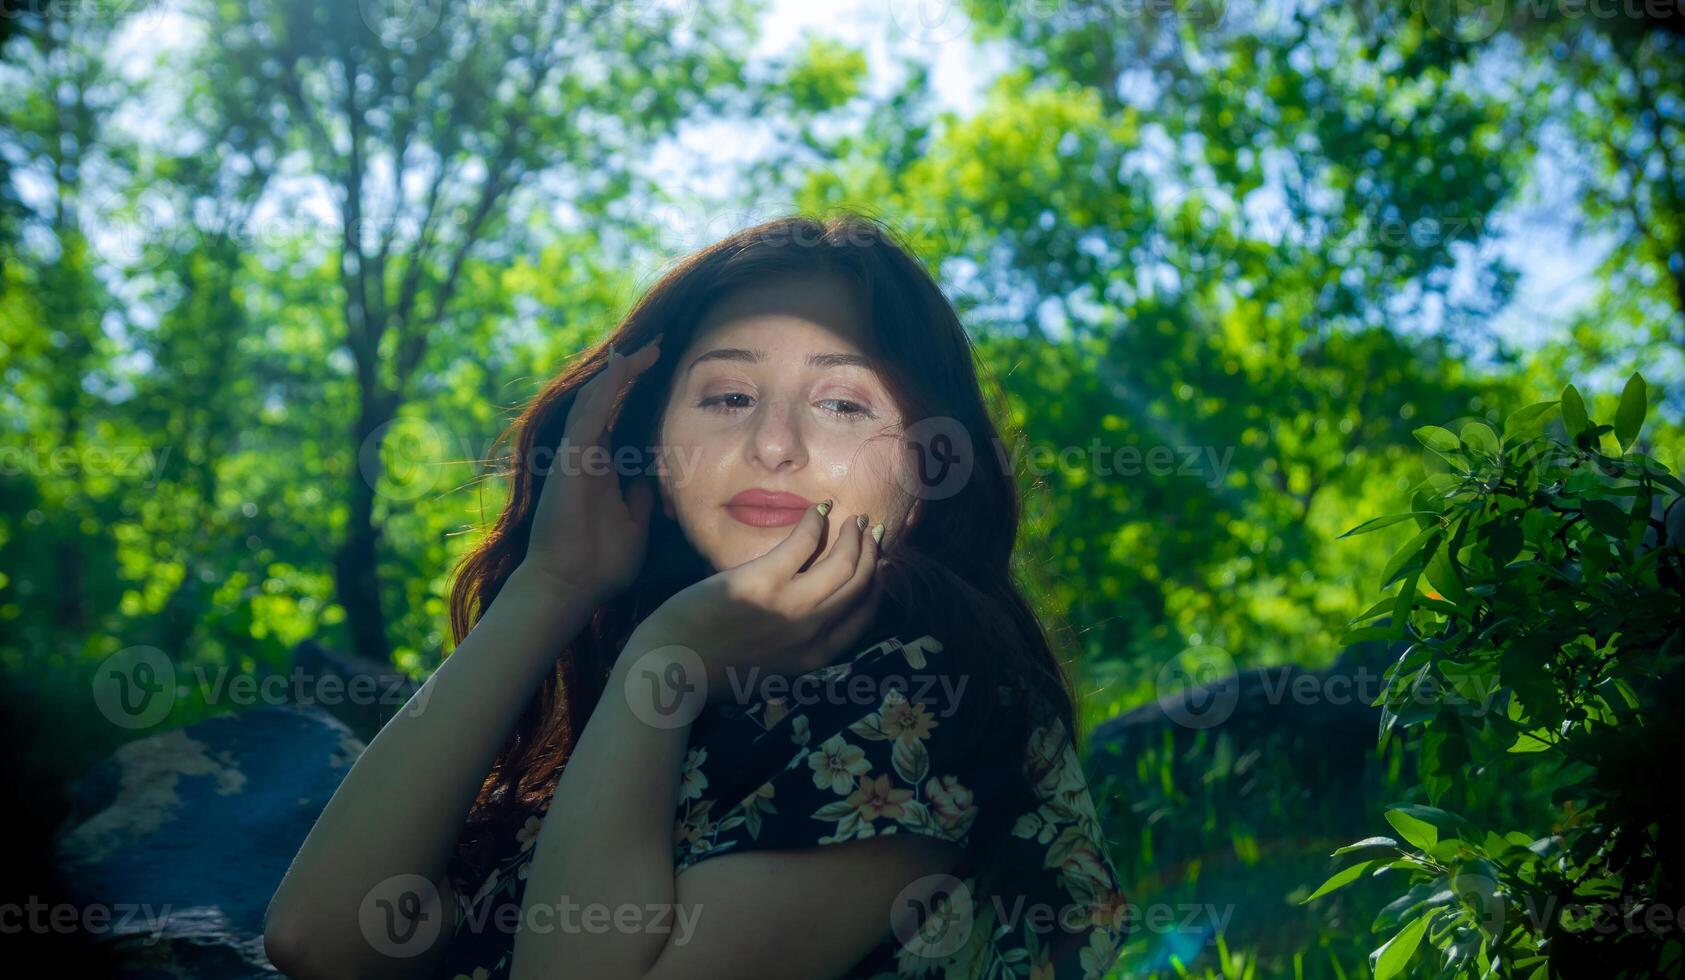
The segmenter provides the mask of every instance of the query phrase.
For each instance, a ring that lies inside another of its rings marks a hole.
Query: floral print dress
[[[951,718],[966,689],[964,672],[934,636],[892,637],[790,682],[789,696],[740,705],[711,705],[694,721],[673,824],[674,875],[703,860],[753,849],[822,846],[889,833],[920,833],[958,844],[967,852],[926,906],[892,930],[886,916],[886,938],[844,976],[864,980],[910,977],[1052,980],[1100,980],[1114,964],[1129,928],[1128,909],[1075,748],[1061,724],[1035,729],[1022,763],[1033,787],[1033,800],[1008,796],[1003,767],[978,757]],[[515,934],[496,923],[517,922],[542,810],[514,835],[510,850],[480,883],[452,879],[461,907],[440,977],[449,980],[500,980],[508,976]],[[983,820],[1010,822],[1010,830],[983,854],[970,846]]]

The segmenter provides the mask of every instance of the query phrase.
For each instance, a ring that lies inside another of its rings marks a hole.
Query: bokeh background
[[[734,230],[784,213],[856,207],[895,226],[939,277],[1011,405],[1009,456],[1029,501],[1021,568],[1049,622],[1068,624],[1085,725],[1115,747],[1101,806],[1132,899],[1178,910],[1131,941],[1117,976],[1367,976],[1380,890],[1304,906],[1336,846],[1384,828],[1381,805],[1422,797],[1408,742],[1382,754],[1362,738],[1329,742],[1327,714],[1266,713],[1244,737],[1138,715],[1201,679],[1284,665],[1316,675],[1348,651],[1347,624],[1378,597],[1383,564],[1414,527],[1340,538],[1365,519],[1410,509],[1407,490],[1444,463],[1411,434],[1420,425],[1498,419],[1573,384],[1606,417],[1635,369],[1650,382],[1643,452],[1679,472],[1685,331],[1685,10],[1677,3],[1210,0],[909,0],[658,2],[184,0],[7,1],[0,16],[0,665],[18,813],[47,830],[73,809],[69,783],[125,742],[251,706],[203,677],[284,675],[307,640],[422,679],[447,655],[447,576],[503,492],[480,463],[514,407],[607,329],[667,263]],[[139,728],[116,724],[96,706],[97,668],[134,650],[163,652],[179,681],[163,713]],[[1556,819],[1544,777],[1521,772],[1490,790],[1491,808],[1542,831]]]

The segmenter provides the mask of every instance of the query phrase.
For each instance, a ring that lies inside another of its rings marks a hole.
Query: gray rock
[[[262,951],[263,918],[269,900],[308,832],[364,746],[345,725],[317,707],[291,705],[239,711],[127,743],[73,786],[72,814],[54,838],[53,851],[68,898],[82,908],[109,908],[109,920],[98,929],[97,940],[120,952],[126,978],[277,977]]]

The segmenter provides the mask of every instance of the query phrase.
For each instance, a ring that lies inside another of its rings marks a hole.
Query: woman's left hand
[[[822,545],[828,519],[814,507],[808,508],[786,539],[764,555],[700,581],[669,598],[637,627],[623,652],[635,657],[666,645],[686,648],[700,658],[705,674],[707,701],[718,702],[746,695],[751,682],[766,675],[796,676],[826,665],[855,641],[874,618],[882,595],[877,570],[878,545],[853,514],[841,520],[828,551],[808,565]]]

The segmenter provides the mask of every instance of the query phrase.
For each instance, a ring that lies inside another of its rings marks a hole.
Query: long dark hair
[[[966,690],[975,691],[944,724],[960,724],[985,758],[1007,760],[1019,793],[1028,791],[1018,766],[1033,728],[1057,721],[1074,741],[1078,733],[1067,658],[1056,656],[1048,636],[1013,577],[1012,561],[1021,512],[1019,494],[982,389],[970,339],[937,283],[885,224],[850,210],[826,218],[786,217],[748,228],[684,258],[647,291],[600,346],[585,353],[532,400],[497,443],[511,495],[483,542],[461,561],[450,599],[452,633],[459,644],[525,556],[534,510],[545,477],[531,465],[537,451],[558,445],[575,392],[606,363],[609,344],[630,353],[662,333],[664,352],[683,352],[708,305],[733,289],[779,276],[818,271],[842,276],[862,301],[881,372],[909,427],[931,417],[970,438],[975,464],[957,493],[921,502],[919,518],[884,555],[882,614],[858,649],[898,632],[935,635],[970,676]],[[465,881],[480,882],[521,822],[551,796],[577,736],[601,695],[611,666],[635,626],[669,596],[715,571],[657,505],[652,512],[648,553],[636,583],[596,611],[587,627],[559,648],[555,667],[524,711],[476,797],[456,850]],[[678,357],[664,355],[626,394],[609,448],[652,446]],[[1008,829],[990,824],[987,812],[972,833],[974,847]],[[1004,399],[996,386],[990,391],[999,417]]]

